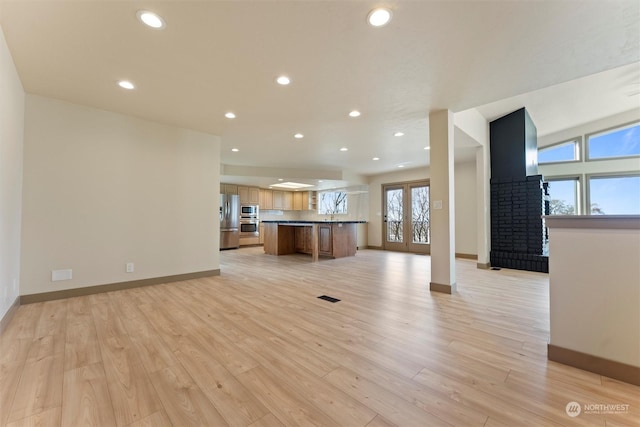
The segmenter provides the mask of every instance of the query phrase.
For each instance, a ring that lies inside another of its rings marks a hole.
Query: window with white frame
[[[569,141],[564,142],[550,146],[541,148],[538,151],[538,164],[563,162],[576,161],[580,161],[580,139],[574,139]]]
[[[564,177],[560,178],[548,178],[547,181],[549,184],[550,206],[550,215],[576,215],[580,213],[580,190],[580,181],[579,177]]]
[[[347,214],[347,193],[343,191],[328,191],[319,193],[318,213],[321,214],[331,215],[340,214]]]
[[[640,156],[640,123],[634,123],[628,125],[593,134],[587,135],[587,146],[588,160],[592,160],[614,158]]]
[[[592,215],[640,215],[640,174],[629,174],[627,175],[592,175],[588,177],[589,210]]]

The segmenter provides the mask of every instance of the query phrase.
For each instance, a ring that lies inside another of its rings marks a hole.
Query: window
[[[640,214],[640,175],[621,175],[617,176],[589,176],[589,193],[590,213],[593,215],[613,215]]]
[[[588,159],[602,159],[620,157],[640,156],[640,123],[635,123],[619,128],[587,136]]]
[[[347,193],[342,191],[336,191],[332,192],[324,192],[320,193],[319,198],[319,202],[318,213],[321,214],[331,215],[338,214],[347,214]]]
[[[550,207],[550,215],[577,215],[579,212],[579,177],[572,177],[570,178],[551,178],[547,180],[549,183]]]
[[[580,148],[579,140],[576,139],[551,146],[538,149],[538,163],[551,163],[558,162],[575,161],[579,160],[579,146]]]

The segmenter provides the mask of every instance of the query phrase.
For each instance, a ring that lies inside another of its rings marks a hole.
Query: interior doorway
[[[430,237],[429,180],[392,184],[383,184],[383,249],[428,254],[430,253]]]

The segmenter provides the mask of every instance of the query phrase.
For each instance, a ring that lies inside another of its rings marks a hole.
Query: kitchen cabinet
[[[313,211],[317,210],[317,192],[315,191],[308,191],[307,194],[308,199],[306,204],[308,210],[312,210]]]
[[[293,191],[259,189],[259,204],[261,210],[276,210],[297,211],[316,210],[316,192],[312,191]]]
[[[319,224],[318,227],[318,251],[319,255],[332,256],[332,224]]]
[[[283,191],[283,210],[293,210],[293,192],[289,191]]]
[[[251,246],[258,245],[259,243],[259,237],[253,236],[251,237],[240,237],[239,240],[239,244],[241,247],[244,246]]]
[[[293,192],[293,210],[302,211],[312,210],[316,210],[315,203],[315,192],[307,191],[302,192]]]
[[[237,190],[241,204],[247,204],[256,205],[260,203],[259,196],[259,189],[256,187],[241,186],[237,186]]]
[[[303,192],[294,192],[292,198],[293,196],[293,210],[298,210],[296,211],[302,210],[306,210],[303,204]]]
[[[310,254],[314,262],[318,260],[318,256],[325,256],[335,258],[354,256],[357,250],[357,237],[356,222],[301,221],[288,221],[264,221],[264,253],[271,255],[284,255],[298,253]]]
[[[258,205],[259,203],[259,188],[257,187],[249,187],[249,203]]]
[[[238,186],[234,184],[227,184],[221,183],[220,186],[220,194],[233,195],[237,195],[238,193]]]
[[[264,244],[264,224],[261,222],[259,225],[259,244]]]
[[[278,210],[283,210],[284,208],[284,191],[278,190],[273,190],[272,195],[273,193],[273,203],[272,208]]]
[[[312,254],[312,227],[295,227],[295,248],[296,252],[308,254]]]
[[[269,210],[273,209],[273,191],[269,189],[259,189],[259,206],[261,210]]]
[[[293,210],[293,194],[289,191],[273,190],[273,209],[282,210]]]

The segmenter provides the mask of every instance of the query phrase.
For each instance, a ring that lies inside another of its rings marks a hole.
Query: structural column
[[[456,290],[455,253],[454,158],[454,127],[453,114],[449,109],[430,113],[429,117],[430,151],[430,189],[431,275],[430,290],[452,294]]]
[[[489,259],[490,253],[490,172],[489,143],[487,142],[482,146],[477,148],[476,157],[476,172],[477,182],[476,181],[477,206],[477,267],[483,269],[488,269],[490,265]]]

